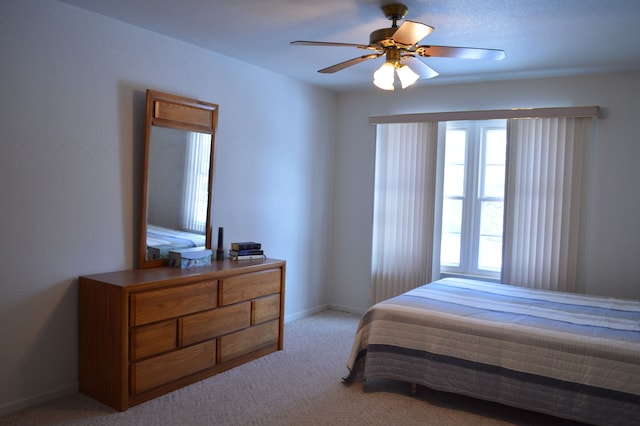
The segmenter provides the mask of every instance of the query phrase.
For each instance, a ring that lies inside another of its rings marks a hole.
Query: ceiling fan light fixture
[[[420,76],[416,73],[407,65],[398,64],[396,72],[401,83],[403,89],[412,85],[418,80]]]
[[[386,90],[394,90],[394,77],[395,67],[394,63],[390,62],[386,62],[373,74],[374,80],[374,84],[381,89]]]
[[[387,61],[373,74],[374,80],[373,78],[374,85],[383,90],[394,90],[395,74],[397,74],[403,89],[404,89],[414,84],[420,77],[420,76],[409,67],[399,62],[391,61]]]

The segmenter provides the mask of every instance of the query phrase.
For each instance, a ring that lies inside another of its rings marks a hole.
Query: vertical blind
[[[438,126],[436,122],[401,124],[381,124],[377,126],[376,139],[376,172],[374,194],[374,200],[372,262],[372,296],[374,303],[402,293],[431,281],[434,226],[434,213],[436,170],[436,161]]]
[[[599,115],[599,107],[566,108],[453,113],[456,119],[479,119],[513,117],[508,120],[508,144],[506,180],[502,282],[527,287],[574,292],[584,291],[590,153],[593,129],[593,118]],[[448,113],[389,117],[374,117],[371,122],[377,125],[376,145],[372,263],[372,295],[374,303],[394,296],[431,281],[434,249],[434,234],[439,224],[434,224],[438,136],[438,119],[445,119]],[[424,121],[410,122],[418,117]],[[540,117],[522,119],[528,115]],[[567,117],[557,117],[558,112]]]
[[[183,230],[200,234],[205,233],[207,218],[209,171],[209,167],[211,148],[211,135],[202,133],[190,132],[186,142],[186,149],[183,192],[184,196],[181,206],[181,226]]]
[[[508,148],[505,211],[504,250],[502,276],[502,282],[526,287],[575,292],[584,292],[584,266],[588,179],[592,126],[592,118],[538,118],[534,119],[513,119],[508,121]]]

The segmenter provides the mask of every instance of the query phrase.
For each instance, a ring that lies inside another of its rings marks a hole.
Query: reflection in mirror
[[[145,164],[143,178],[143,193],[141,209],[141,224],[139,258],[139,267],[144,268],[167,264],[170,251],[188,248],[211,248],[211,228],[210,219],[213,182],[213,163],[215,131],[217,120],[217,105],[154,91],[147,91],[147,111],[145,145]]]
[[[147,260],[168,258],[170,250],[198,247],[205,248],[208,198],[209,167],[211,147],[211,135],[202,133],[152,126],[149,148],[147,234]]]

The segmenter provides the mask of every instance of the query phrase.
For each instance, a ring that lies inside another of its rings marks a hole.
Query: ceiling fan
[[[385,54],[385,62],[374,74],[374,84],[383,90],[394,90],[394,74],[397,74],[403,88],[410,86],[419,79],[426,79],[434,77],[439,74],[418,57],[444,57],[470,59],[479,59],[500,60],[505,58],[504,50],[446,46],[416,45],[435,29],[431,26],[406,19],[399,27],[397,22],[405,17],[408,11],[407,5],[399,4],[389,4],[381,7],[384,14],[392,23],[392,27],[375,30],[370,35],[369,45],[335,42],[303,41],[292,41],[291,45],[352,47],[371,51],[371,53],[342,62],[319,70],[320,73],[333,73],[368,60],[375,59]]]

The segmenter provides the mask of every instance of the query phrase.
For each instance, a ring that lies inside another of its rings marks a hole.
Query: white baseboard
[[[328,309],[343,312],[361,315],[365,313],[366,309],[352,307],[350,306],[335,304],[324,304],[290,315],[286,315],[284,320],[285,324],[302,318],[310,316]]]
[[[74,394],[78,391],[78,383],[74,383],[60,388],[37,395],[0,405],[0,417],[42,404],[50,401]]]
[[[336,304],[329,304],[328,309],[355,314],[362,315],[366,312],[366,309],[358,308],[353,307],[344,305]]]
[[[284,322],[288,323],[317,313],[329,309],[328,305],[324,304],[324,305],[317,306],[291,315],[285,315]]]

